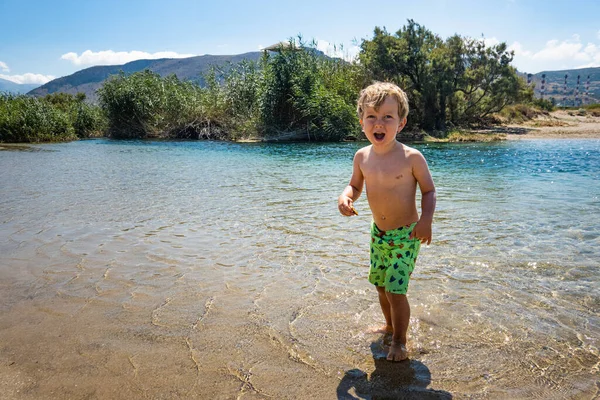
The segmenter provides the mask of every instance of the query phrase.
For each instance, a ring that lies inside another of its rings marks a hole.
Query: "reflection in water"
[[[448,392],[429,388],[431,381],[431,373],[425,364],[415,359],[409,359],[402,362],[391,362],[386,360],[383,337],[371,344],[371,348],[375,369],[369,374],[358,369],[353,369],[346,372],[337,389],[338,400],[355,399],[386,399],[443,400],[452,399],[452,395]]]

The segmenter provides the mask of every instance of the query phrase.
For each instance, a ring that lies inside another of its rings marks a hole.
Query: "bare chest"
[[[415,179],[412,173],[412,170],[408,162],[402,161],[397,161],[392,161],[370,164],[363,167],[363,173],[367,187],[372,189],[376,188],[391,188],[409,186],[414,185]]]

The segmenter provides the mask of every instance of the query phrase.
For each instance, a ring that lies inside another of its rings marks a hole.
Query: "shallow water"
[[[479,144],[417,145],[429,162],[439,192],[433,244],[423,247],[409,290],[412,312],[409,342],[410,362],[391,364],[379,359],[384,352],[381,336],[367,331],[383,322],[374,290],[367,282],[369,211],[364,197],[355,205],[360,216],[346,219],[337,213],[336,198],[349,180],[353,153],[363,144],[239,144],[208,142],[118,142],[97,140],[32,147],[31,151],[1,151],[0,161],[0,397],[9,399],[120,398],[324,398],[501,398],[586,399],[600,396],[600,200],[600,140],[545,140]]]

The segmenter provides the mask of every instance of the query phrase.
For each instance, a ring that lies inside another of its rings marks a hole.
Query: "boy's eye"
[[[366,118],[368,119],[372,119],[376,117],[372,115],[368,115]]]

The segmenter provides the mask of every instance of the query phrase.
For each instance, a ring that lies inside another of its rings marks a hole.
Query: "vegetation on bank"
[[[590,104],[592,105],[587,105],[579,107],[570,107],[565,109],[568,110],[569,114],[574,115],[585,116],[590,115],[596,117],[600,117],[600,104]]]
[[[409,127],[414,126],[429,131],[447,131],[456,127],[463,127],[487,123],[493,115],[508,105],[523,102],[530,102],[533,98],[533,86],[527,86],[525,81],[518,76],[514,67],[510,65],[514,54],[508,51],[505,43],[488,47],[480,40],[465,38],[455,35],[445,40],[410,19],[407,25],[393,35],[376,27],[373,40],[363,40],[359,57],[362,65],[378,80],[389,80],[397,83],[407,92],[412,111],[409,115]]]
[[[393,34],[376,27],[372,39],[362,41],[358,60],[354,62],[328,58],[300,38],[274,52],[266,52],[258,62],[245,61],[234,65],[217,66],[202,79],[204,86],[172,76],[163,77],[148,70],[128,75],[123,73],[110,77],[98,92],[99,105],[89,105],[81,95],[55,94],[41,98],[0,94],[0,142],[26,142],[57,141],[100,136],[122,139],[212,139],[225,140],[287,138],[298,140],[337,141],[351,136],[357,138],[362,135],[355,107],[359,91],[374,79],[395,82],[407,92],[410,104],[407,130],[432,132],[437,137],[452,138],[452,132],[505,120],[514,121],[530,119],[535,113],[553,110],[550,102],[533,98],[533,86],[528,86],[511,65],[513,55],[504,43],[488,47],[481,41],[455,35],[445,40],[410,19],[405,26]]]
[[[36,98],[23,95],[0,94],[0,142],[11,143],[23,143],[67,141],[104,135],[105,119],[99,108],[85,103],[85,95],[73,95],[62,93],[48,95],[43,98]]]
[[[486,133],[474,132],[459,130],[451,130],[443,141],[448,142],[490,142],[501,141],[506,139],[506,134],[500,133]]]
[[[258,63],[246,62],[214,69],[204,78],[205,86],[201,87],[191,82],[182,82],[176,76],[162,77],[150,71],[144,71],[127,76],[123,74],[112,77],[99,91],[100,106],[107,118],[109,136],[115,138],[136,138],[213,139],[234,140],[251,137],[265,137],[288,133],[295,135],[298,139],[324,141],[339,140],[351,132],[360,132],[354,109],[355,95],[367,81],[363,68],[357,65],[323,57],[314,51],[289,48],[272,55],[267,52]]]

